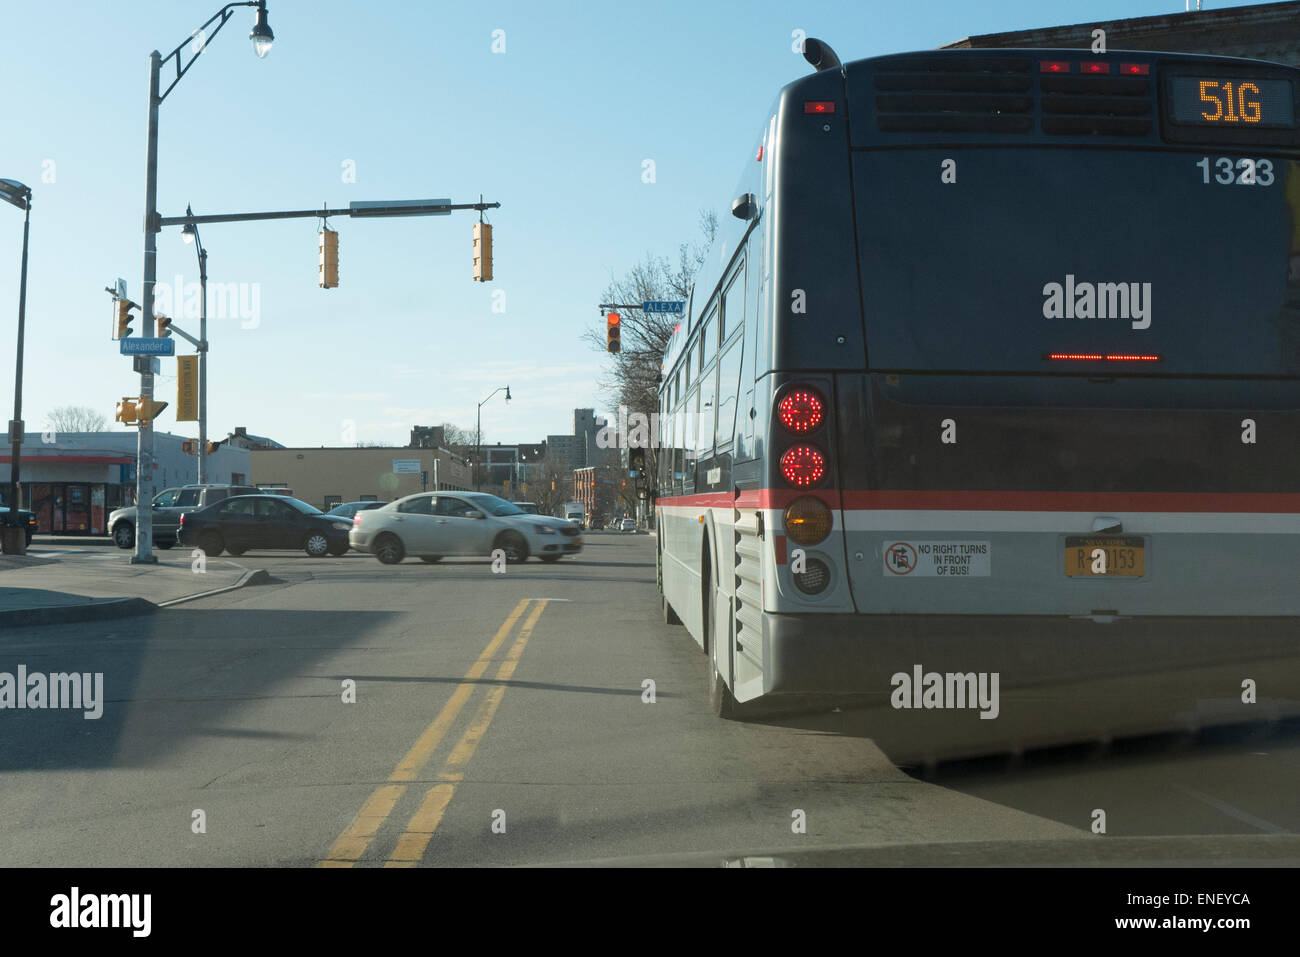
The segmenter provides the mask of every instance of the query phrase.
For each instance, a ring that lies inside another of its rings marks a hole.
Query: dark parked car
[[[353,519],[357,512],[384,507],[388,502],[368,501],[356,501],[358,502],[341,503],[328,510],[326,514],[338,516],[349,520]]]
[[[153,544],[160,549],[169,549],[176,543],[180,515],[206,507],[231,496],[256,493],[258,488],[246,485],[212,484],[193,484],[180,487],[166,489],[156,495],[152,501]],[[129,549],[135,546],[136,505],[115,509],[109,516],[108,532],[119,548]]]
[[[37,524],[34,513],[29,510],[19,508],[18,513],[19,524],[26,528],[26,544],[30,546]],[[0,527],[9,523],[8,508],[0,504]]]
[[[235,496],[182,516],[177,539],[185,546],[201,548],[210,557],[226,551],[237,556],[251,549],[304,549],[309,556],[341,555],[349,549],[348,536],[353,523],[337,516],[328,515],[307,503],[283,495],[260,494]]]

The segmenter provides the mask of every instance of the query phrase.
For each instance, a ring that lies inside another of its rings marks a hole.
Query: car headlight
[[[539,526],[535,529],[539,534],[546,535],[552,535],[557,534],[555,529],[553,527],[545,526]]]

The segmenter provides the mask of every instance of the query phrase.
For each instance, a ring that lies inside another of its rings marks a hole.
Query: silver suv
[[[166,489],[156,495],[152,503],[153,541],[158,548],[169,549],[175,544],[181,514],[191,512],[234,495],[257,494],[259,490],[255,486],[219,484],[196,484]],[[108,531],[118,548],[129,549],[134,547],[137,516],[137,506],[130,506],[112,511],[109,518]]]

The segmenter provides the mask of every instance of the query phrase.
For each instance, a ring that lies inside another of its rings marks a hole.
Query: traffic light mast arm
[[[190,215],[159,218],[158,223],[161,227],[178,225],[220,223],[296,218],[326,218],[340,216],[371,218],[446,214],[456,210],[476,210],[481,211],[500,207],[501,203],[474,203],[470,204],[439,204],[378,206],[360,208],[318,209],[205,215]]]
[[[180,336],[201,351],[204,351],[204,346],[199,340],[183,330],[173,322],[170,325],[170,331]]]

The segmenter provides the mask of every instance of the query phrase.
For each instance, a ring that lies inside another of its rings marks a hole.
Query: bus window
[[[729,337],[738,332],[743,326],[745,303],[744,272],[742,265],[736,272],[724,295],[723,307],[719,324],[719,341],[725,343]]]
[[[678,442],[678,447],[682,449],[684,461],[682,470],[685,480],[688,484],[693,482],[695,465],[695,446],[698,418],[698,412],[699,394],[698,390],[692,390],[688,395],[683,407],[683,416],[684,430]]]
[[[717,400],[717,368],[715,364],[702,376],[699,392],[699,414],[695,447],[697,460],[705,460],[711,458],[714,445],[714,431]]]
[[[710,313],[704,324],[700,337],[699,354],[699,369],[702,370],[707,367],[716,355],[717,335],[716,323],[717,311],[716,306]]]
[[[728,349],[719,362],[719,369],[716,436],[717,445],[721,447],[729,443],[733,435],[742,352],[742,340],[737,340]]]

